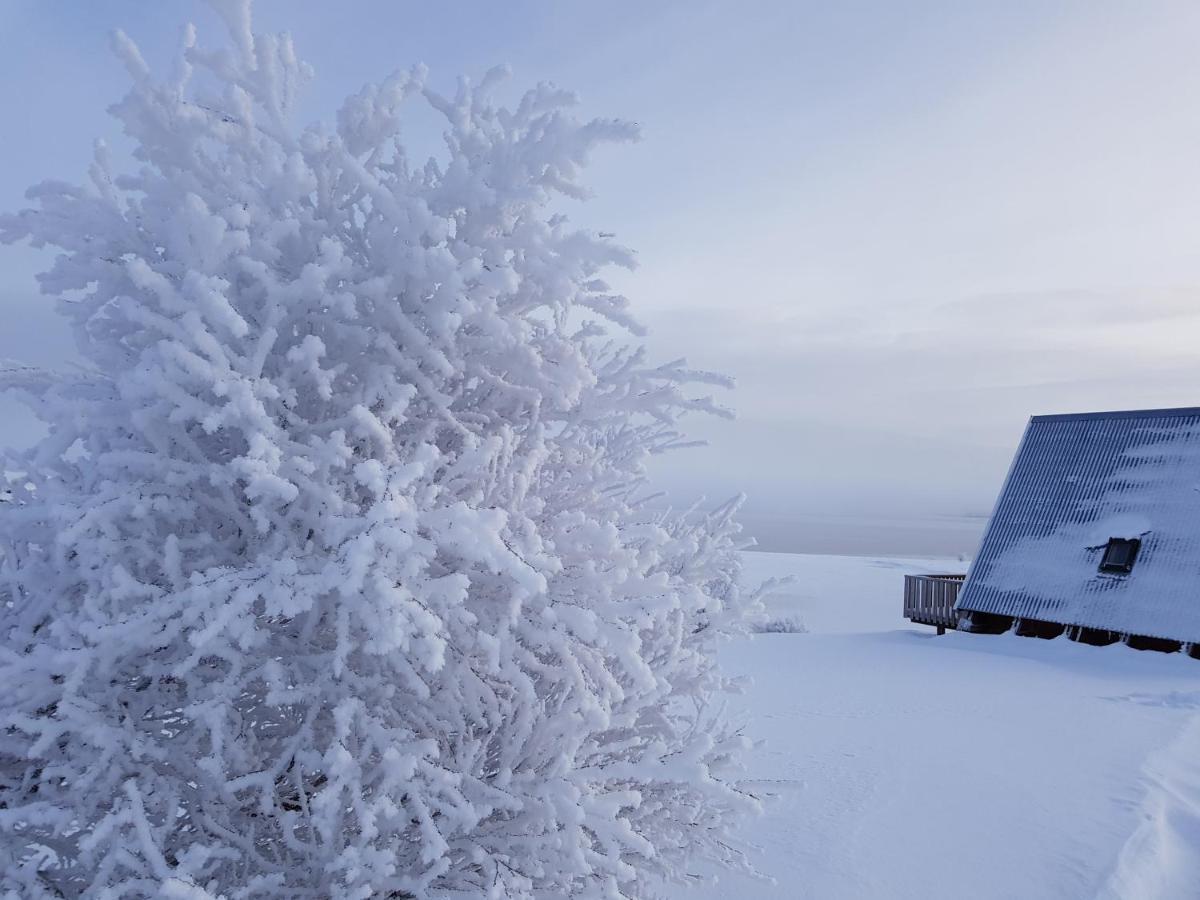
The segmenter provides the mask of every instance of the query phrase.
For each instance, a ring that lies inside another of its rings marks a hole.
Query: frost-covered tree
[[[499,72],[444,98],[426,87],[422,70],[396,74],[346,100],[333,128],[296,129],[289,116],[306,72],[287,37],[252,34],[247,0],[225,0],[229,47],[206,52],[188,30],[175,72],[158,79],[126,37],[115,39],[133,88],[112,110],[136,148],[136,172],[121,175],[100,145],[86,187],[47,182],[29,192],[35,207],[0,219],[0,238],[61,250],[40,283],[70,322],[87,365],[64,375],[6,363],[1,377],[48,423],[49,437],[3,464],[13,479],[0,518],[0,895],[11,897],[317,898],[646,896],[658,878],[688,879],[695,863],[745,865],[731,831],[755,803],[735,782],[740,739],[721,713],[728,685],[713,664],[713,642],[738,627],[755,598],[738,592],[733,511],[664,513],[646,505],[645,460],[680,444],[679,416],[721,410],[687,386],[721,379],[645,360],[624,301],[600,279],[605,267],[631,265],[631,254],[602,235],[572,228],[553,206],[584,195],[579,171],[597,143],[633,139],[636,129],[618,120],[577,121],[569,94],[542,84],[509,109],[492,99]],[[398,138],[405,103],[425,101],[445,118],[445,151],[434,162],[411,165]]]

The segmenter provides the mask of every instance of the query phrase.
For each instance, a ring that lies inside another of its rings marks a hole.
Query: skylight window
[[[1127,574],[1131,572],[1141,544],[1140,539],[1110,538],[1106,546],[1099,568],[1101,572],[1117,574]]]

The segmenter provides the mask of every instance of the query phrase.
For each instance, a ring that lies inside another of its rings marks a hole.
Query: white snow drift
[[[802,618],[808,634],[754,634],[720,650],[729,669],[753,679],[741,703],[747,732],[764,739],[749,761],[753,785],[769,798],[764,816],[748,825],[748,836],[764,850],[755,860],[774,883],[725,877],[714,887],[698,885],[674,892],[679,899],[806,900],[881,898],[888,900],[1084,900],[1189,900],[1200,883],[1200,664],[1183,654],[1140,652],[1121,646],[1093,647],[1067,641],[954,633],[942,636],[902,619],[900,597],[904,572],[953,571],[954,562],[753,554],[746,554],[746,573],[753,578],[795,574],[797,582],[768,601],[768,616]]]

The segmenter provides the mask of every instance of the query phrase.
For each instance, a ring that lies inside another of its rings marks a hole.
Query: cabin
[[[1200,408],[1034,416],[1029,422],[976,555],[965,576],[906,576],[904,614],[914,622],[978,633],[1001,633],[1014,628],[1019,635],[1048,638],[1064,635],[1091,644],[1126,643],[1136,648],[1200,653]]]

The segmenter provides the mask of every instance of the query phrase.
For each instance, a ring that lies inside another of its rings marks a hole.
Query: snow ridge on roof
[[[1164,418],[1200,416],[1200,407],[1181,407],[1174,408],[1108,411],[1095,412],[1036,415],[1031,418],[1030,422],[1040,422],[1074,420],[1100,419],[1139,418]]]

